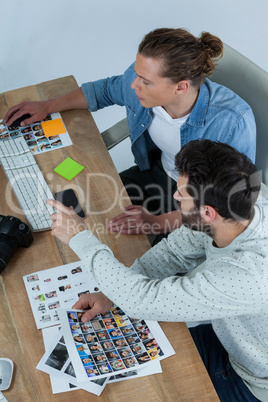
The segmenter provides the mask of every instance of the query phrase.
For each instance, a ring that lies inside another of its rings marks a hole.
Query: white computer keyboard
[[[50,229],[52,222],[50,218],[51,213],[53,213],[53,208],[44,202],[48,199],[54,198],[36,162],[24,139],[20,137],[13,139],[8,139],[0,142],[0,159],[2,166],[26,217],[33,231],[38,231]],[[12,203],[9,192],[6,189],[6,202],[12,207]]]

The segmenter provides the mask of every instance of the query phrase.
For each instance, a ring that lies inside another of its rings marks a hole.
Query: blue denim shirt
[[[246,155],[255,163],[256,143],[256,127],[253,113],[249,105],[235,93],[223,86],[206,79],[204,83],[201,85],[198,97],[194,107],[187,120],[181,128],[181,146],[193,140],[201,138],[227,143]],[[132,151],[135,157],[135,161],[142,171],[150,169],[150,151],[156,148],[148,133],[147,129],[152,120],[152,110],[143,107],[136,96],[135,91],[130,86],[136,76],[133,63],[125,72],[123,75],[103,79],[93,82],[84,83],[81,87],[88,103],[88,109],[92,112],[105,107],[115,104],[125,106],[127,115],[132,147]]]

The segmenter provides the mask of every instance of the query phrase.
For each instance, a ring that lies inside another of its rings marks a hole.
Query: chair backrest
[[[262,170],[262,181],[268,186],[268,112],[267,108],[268,104],[268,73],[263,70],[231,47],[225,44],[224,47],[224,56],[220,59],[219,64],[213,73],[210,79],[231,89],[247,102],[251,107],[255,117],[257,129],[257,143],[256,164],[258,169]]]
[[[124,118],[114,125],[101,133],[102,137],[107,148],[109,150],[111,149],[125,139],[130,136],[128,125],[127,118]]]

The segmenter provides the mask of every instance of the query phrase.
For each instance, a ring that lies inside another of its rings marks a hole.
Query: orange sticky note
[[[56,119],[43,122],[41,122],[41,124],[46,138],[47,137],[54,136],[62,134],[66,132],[63,122],[61,118]]]

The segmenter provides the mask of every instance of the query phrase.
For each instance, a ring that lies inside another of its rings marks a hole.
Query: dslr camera
[[[16,250],[19,246],[24,247],[29,247],[33,240],[32,232],[29,228],[29,226],[16,217],[0,215],[0,273],[2,272],[13,255]]]

